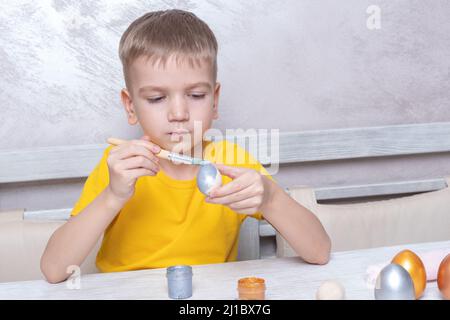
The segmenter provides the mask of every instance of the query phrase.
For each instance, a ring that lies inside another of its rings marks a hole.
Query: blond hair
[[[212,68],[214,82],[216,81],[217,75],[217,57],[218,45],[214,34],[206,23],[200,19],[193,13],[177,9],[173,9],[162,11],[155,11],[147,13],[136,20],[130,25],[121,37],[119,48],[119,55],[122,63],[125,81],[129,89],[129,68],[136,59],[143,56],[154,61],[161,61],[164,65],[170,55],[175,55],[177,61],[186,58],[191,66],[198,65],[203,61],[209,63]]]

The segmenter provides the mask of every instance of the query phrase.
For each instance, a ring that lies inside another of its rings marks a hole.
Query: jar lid
[[[176,275],[192,275],[192,267],[188,265],[178,265],[174,266],[171,266],[167,268],[167,276]]]
[[[253,277],[246,277],[238,280],[238,287],[241,288],[265,288],[265,281],[263,278]]]

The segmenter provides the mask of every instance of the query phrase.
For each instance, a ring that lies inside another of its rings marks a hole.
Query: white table
[[[366,270],[368,266],[390,261],[395,254],[404,249],[409,249],[417,253],[424,252],[435,249],[450,249],[450,241],[415,244],[333,253],[329,263],[323,266],[306,264],[298,258],[279,258],[193,266],[193,295],[191,299],[228,299],[233,300],[237,298],[237,280],[242,277],[251,276],[257,276],[265,279],[267,288],[266,299],[314,299],[316,290],[323,281],[331,279],[338,280],[345,287],[347,299],[373,299],[373,290],[368,287],[366,279]],[[0,299],[168,299],[167,290],[166,269],[153,269],[127,272],[95,274],[81,276],[81,289],[69,289],[66,282],[52,285],[42,280],[5,283],[0,283]],[[428,283],[422,299],[441,299],[436,280]]]

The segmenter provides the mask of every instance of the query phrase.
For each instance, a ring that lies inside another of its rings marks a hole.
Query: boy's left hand
[[[228,166],[220,164],[215,164],[220,173],[233,179],[231,182],[211,190],[210,194],[205,201],[209,203],[226,205],[233,210],[239,213],[251,215],[259,211],[268,202],[270,190],[270,181],[257,171],[252,169]]]

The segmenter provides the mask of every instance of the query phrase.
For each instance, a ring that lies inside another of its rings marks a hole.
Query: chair
[[[19,209],[0,213],[0,282],[22,281],[27,280],[44,279],[40,269],[40,259],[50,237],[56,229],[66,222],[63,220],[23,220],[24,210]],[[95,265],[95,257],[100,245],[100,240],[94,249],[88,256],[80,268],[82,274],[99,272]]]

